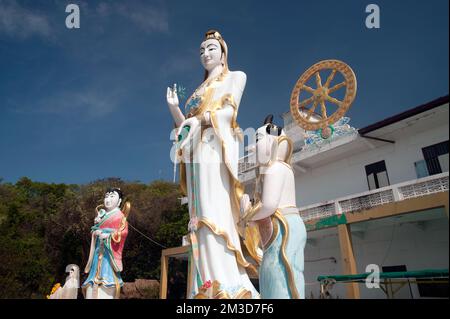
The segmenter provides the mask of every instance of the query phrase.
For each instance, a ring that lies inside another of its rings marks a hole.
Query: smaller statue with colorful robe
[[[86,299],[118,299],[120,295],[120,288],[124,285],[120,274],[123,269],[122,262],[122,254],[124,245],[128,232],[128,227],[127,218],[130,208],[130,203],[126,202],[122,211],[120,208],[123,198],[123,194],[119,188],[111,188],[106,191],[104,202],[104,209],[98,209],[101,205],[97,208],[97,215],[94,221],[95,223],[91,230],[91,247],[88,262],[85,268],[85,273],[89,274],[82,286]]]
[[[259,271],[259,283],[261,298],[266,299],[305,299],[304,264],[304,249],[306,242],[306,229],[296,204],[295,183],[294,175],[290,162],[292,154],[292,142],[280,127],[275,126],[272,122],[274,116],[270,115],[265,119],[264,125],[256,131],[256,156],[259,172],[255,187],[254,204],[250,202],[249,196],[245,194],[241,200],[241,212],[242,216],[239,227],[244,228],[254,223],[258,225],[263,249],[263,256]]]

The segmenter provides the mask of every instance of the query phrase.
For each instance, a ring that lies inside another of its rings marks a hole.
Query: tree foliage
[[[63,283],[66,277],[65,268],[68,264],[77,264],[80,268],[80,280],[85,280],[84,268],[88,258],[90,243],[90,228],[95,217],[95,207],[102,203],[105,190],[109,187],[121,187],[126,199],[131,202],[132,207],[128,220],[130,224],[128,237],[125,244],[123,256],[124,270],[122,274],[123,281],[133,281],[138,278],[147,279],[159,279],[161,247],[141,235],[134,228],[166,247],[179,246],[183,235],[187,233],[188,214],[187,208],[180,205],[180,194],[178,185],[162,181],[156,181],[150,184],[145,184],[138,182],[126,182],[116,178],[103,179],[84,185],[49,184],[31,181],[27,178],[22,178],[14,184],[0,182],[0,268],[0,298],[44,298],[56,282]]]

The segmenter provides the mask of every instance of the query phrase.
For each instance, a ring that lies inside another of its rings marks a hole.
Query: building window
[[[390,185],[386,167],[384,159],[383,161],[378,162],[365,166],[366,173],[369,189],[370,190],[376,189],[388,186]]]
[[[449,161],[449,141],[445,141],[440,143],[429,146],[422,149],[422,152],[428,169],[429,175],[439,174],[445,171],[448,171]]]
[[[421,160],[414,163],[415,167],[416,173],[417,178],[421,178],[429,176],[429,175],[426,162],[425,160]]]

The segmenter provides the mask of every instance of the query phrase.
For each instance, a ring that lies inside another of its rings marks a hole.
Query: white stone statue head
[[[107,212],[108,212],[120,206],[123,196],[122,191],[118,188],[110,188],[106,191],[104,199],[104,205]]]
[[[66,273],[69,273],[68,277],[66,278],[66,282],[64,286],[65,288],[66,286],[69,288],[78,288],[79,286],[79,267],[75,264],[71,264],[66,267]]]
[[[256,131],[256,157],[258,165],[266,166],[275,161],[283,161],[289,164],[292,153],[292,142],[286,135],[283,129],[273,124],[273,115],[266,116],[263,126]]]
[[[224,72],[228,72],[228,65],[227,61],[228,53],[228,49],[226,44],[219,32],[215,30],[209,30],[205,35],[204,41],[200,44],[200,59],[202,64],[205,69],[205,80],[208,76],[209,72],[219,65],[222,65]]]

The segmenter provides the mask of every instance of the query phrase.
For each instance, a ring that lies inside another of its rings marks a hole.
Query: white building
[[[345,133],[320,143],[306,144],[304,138],[305,132],[293,123],[289,112],[284,114],[285,130],[295,143],[295,151],[292,161],[296,179],[297,204],[308,229],[308,240],[305,253],[306,296],[318,297],[320,288],[317,276],[322,275],[341,275],[366,273],[366,265],[377,264],[381,271],[412,271],[430,269],[448,269],[449,259],[448,191],[449,139],[449,95],[357,130],[345,125]],[[395,298],[418,298],[448,296],[448,283],[438,285],[426,283],[417,284],[412,279],[410,284],[404,286],[395,294]],[[386,294],[380,289],[369,289],[363,284],[337,283],[331,291],[334,298],[386,298]],[[240,163],[240,179],[245,184],[247,193],[251,194],[255,178],[254,154],[250,152]]]

